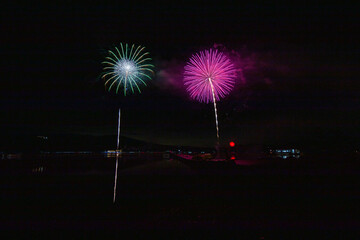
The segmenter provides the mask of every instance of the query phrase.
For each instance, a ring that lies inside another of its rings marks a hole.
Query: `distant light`
[[[232,157],[229,159],[234,160],[236,159],[235,156],[230,156]]]
[[[229,143],[230,147],[234,147],[235,145],[235,143],[233,142],[231,142]]]

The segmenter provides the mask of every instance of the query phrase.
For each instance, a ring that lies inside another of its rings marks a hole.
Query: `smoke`
[[[279,52],[272,50],[262,51],[264,50],[257,50],[257,51],[250,49],[245,45],[240,46],[229,50],[224,44],[216,43],[212,46],[225,53],[231,59],[237,70],[237,81],[235,85],[234,90],[230,93],[230,97],[237,102],[233,108],[237,111],[242,111],[253,107],[252,103],[257,101],[264,94],[274,88],[275,88],[278,80],[283,78],[288,75],[290,71],[290,67],[283,62],[281,54]]]
[[[185,88],[183,84],[183,71],[185,63],[182,61],[174,58],[170,60],[166,60],[158,61],[157,66],[158,70],[157,71],[155,85],[160,89],[166,91],[170,91],[178,95],[182,95],[185,94]]]
[[[267,85],[271,85],[273,83],[272,79],[278,76],[283,75],[287,75],[289,72],[289,67],[283,63],[279,62],[280,57],[276,52],[272,51],[257,51],[251,50],[245,45],[238,48],[231,49],[227,49],[224,44],[214,43],[213,47],[218,49],[228,55],[231,59],[237,70],[239,80],[241,84],[251,84],[255,82],[257,83],[261,82]]]

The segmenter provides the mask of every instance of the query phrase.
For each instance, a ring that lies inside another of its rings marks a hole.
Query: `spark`
[[[211,50],[202,51],[193,55],[185,67],[184,76],[184,83],[191,97],[201,102],[214,102],[214,99],[219,100],[229,94],[235,84],[236,70],[228,57],[215,49],[209,49]],[[213,98],[213,93],[214,91],[215,98]]]

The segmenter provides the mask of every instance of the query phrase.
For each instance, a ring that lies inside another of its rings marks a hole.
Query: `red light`
[[[230,156],[232,157],[229,159],[234,160],[236,159],[235,156]]]
[[[235,143],[233,142],[231,142],[229,143],[230,147],[234,147],[235,145]]]

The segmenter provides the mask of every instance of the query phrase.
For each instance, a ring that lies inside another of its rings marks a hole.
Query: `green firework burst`
[[[147,86],[146,82],[151,79],[151,77],[154,73],[153,69],[154,65],[150,64],[151,60],[152,60],[149,56],[149,52],[145,52],[145,47],[132,45],[130,48],[128,44],[120,43],[120,48],[116,47],[115,46],[115,50],[108,50],[108,55],[102,63],[104,66],[103,68],[104,72],[102,76],[105,82],[105,86],[109,91],[113,89],[118,93],[119,89],[122,89],[125,96],[126,96],[127,92],[135,93],[135,91],[141,92],[141,85]]]

